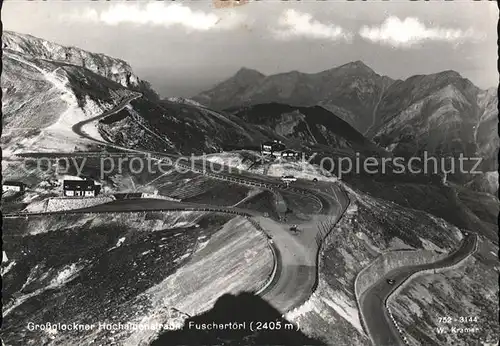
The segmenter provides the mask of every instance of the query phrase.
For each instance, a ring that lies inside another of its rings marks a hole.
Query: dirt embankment
[[[129,322],[142,324],[169,323],[168,316],[162,313],[169,308],[174,308],[193,316],[210,309],[218,298],[227,293],[235,294],[239,292],[257,290],[267,280],[273,269],[273,258],[264,235],[243,217],[236,217],[230,221],[218,232],[211,237],[207,242],[199,244],[199,250],[193,254],[189,263],[157,285],[145,292],[144,296],[150,303],[150,308],[144,313]],[[123,345],[136,345],[141,342],[150,341],[156,337],[156,332],[145,330],[131,335],[124,341]]]

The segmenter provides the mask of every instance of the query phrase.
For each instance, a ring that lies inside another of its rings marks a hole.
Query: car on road
[[[270,235],[266,233],[266,238],[267,236],[268,241],[270,244],[274,244],[274,242],[271,235]]]
[[[391,285],[394,285],[395,284],[395,280],[393,279],[387,279],[387,283]]]
[[[291,230],[289,231],[297,232],[298,230],[297,225],[295,224],[293,225],[289,228]]]

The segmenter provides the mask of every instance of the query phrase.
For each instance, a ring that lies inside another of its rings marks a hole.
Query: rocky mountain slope
[[[245,68],[238,71],[235,76],[217,85],[212,89],[202,93],[192,98],[196,101],[218,110],[238,106],[253,105],[262,103],[277,102],[297,106],[311,106],[320,105],[336,114],[363,133],[372,125],[374,113],[377,105],[385,90],[394,82],[390,77],[380,76],[362,62],[357,61],[317,73],[308,74],[295,71],[268,76],[264,75],[257,71]]]
[[[347,123],[332,113],[321,107],[297,107],[280,104],[263,104],[252,107],[232,109],[231,112],[217,112],[191,102],[168,101],[156,102],[143,98],[131,102],[130,107],[125,108],[122,112],[104,119],[100,122],[99,127],[102,136],[117,144],[151,150],[181,153],[186,155],[215,152],[226,149],[252,148],[258,150],[262,141],[278,139],[297,150],[321,146],[330,149],[348,150],[353,154],[355,149],[365,152],[381,151],[377,146],[368,140]]]
[[[5,157],[20,151],[66,151],[86,147],[89,143],[81,140],[78,136],[71,131],[71,126],[78,122],[97,115],[113,107],[133,92],[115,81],[104,77],[80,66],[68,64],[60,61],[47,60],[7,49],[4,49],[2,59],[3,67],[1,83],[2,91],[3,131],[1,139]]]
[[[497,170],[497,151],[500,144],[498,133],[497,114],[498,97],[496,89],[481,90],[454,71],[447,71],[437,74],[412,77],[403,82],[396,82],[388,90],[378,108],[377,115],[382,119],[380,125],[372,129],[373,140],[381,146],[390,149],[394,155],[407,157],[412,156],[422,157],[425,151],[429,156],[458,158],[461,154],[467,158],[481,158],[481,165],[474,170],[483,172],[479,175],[471,172],[476,161],[472,160],[464,161],[465,173],[457,167],[452,178],[460,182],[491,180],[492,172]]]
[[[2,49],[20,53],[25,56],[35,57],[41,59],[83,67],[106,78],[118,83],[124,87],[144,93],[151,97],[158,97],[151,87],[148,82],[142,80],[134,74],[129,64],[125,61],[102,54],[89,52],[79,48],[65,46],[30,35],[7,31],[3,31],[2,36]]]
[[[125,61],[71,47],[66,47],[28,35],[6,32],[3,37],[4,57],[4,74],[2,79],[4,119],[4,135],[2,139],[6,153],[33,149],[54,150],[82,147],[81,139],[69,130],[74,124],[113,108],[134,91],[141,91],[142,97],[130,103],[125,109],[94,124],[90,129],[95,138],[102,138],[119,145],[173,153],[188,153],[214,152],[226,147],[256,147],[263,140],[280,138],[296,149],[306,148],[322,152],[343,150],[385,154],[374,143],[398,156],[421,155],[424,151],[437,156],[456,156],[462,153],[467,157],[483,157],[481,169],[485,174],[472,176],[462,174],[452,178],[482,191],[494,192],[498,176],[492,173],[496,168],[496,149],[499,145],[496,120],[498,99],[495,89],[483,91],[453,71],[411,77],[403,81],[381,76],[359,61],[314,74],[294,72],[270,76],[266,76],[256,71],[243,68],[232,78],[190,100],[177,98],[160,100],[146,82],[140,81]],[[226,111],[215,111],[202,105],[206,104]],[[373,138],[373,143],[362,136],[363,131]],[[470,160],[468,170],[475,163]],[[289,105],[273,103],[275,100]]]
[[[206,105],[212,108],[221,110],[233,106],[238,106],[246,103],[245,97],[243,96],[251,92],[255,85],[261,83],[266,77],[265,75],[257,71],[243,67],[231,78],[218,84],[212,89],[192,98],[193,99]]]
[[[247,123],[253,124],[262,129],[267,128],[289,146],[304,146],[317,148],[321,147],[325,148],[343,150],[343,152],[350,151],[354,154],[354,151],[369,152],[383,154],[384,152],[345,121],[328,110],[321,106],[305,107],[294,106],[277,103],[267,103],[242,108],[228,109],[233,114]]]
[[[482,91],[457,73],[453,71],[446,71],[441,73],[430,75],[415,76],[403,81],[398,81],[391,86],[379,105],[377,113],[382,119],[380,125],[371,129],[375,140],[383,146],[392,146],[393,152],[402,152],[427,150],[434,153],[455,154],[462,152],[467,155],[478,154],[490,155],[495,144],[492,129],[497,126],[490,121],[495,116],[497,100],[496,90]]]

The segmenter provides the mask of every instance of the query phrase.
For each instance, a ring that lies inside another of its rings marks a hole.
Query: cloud
[[[324,24],[314,19],[311,14],[300,12],[292,9],[288,9],[281,14],[278,20],[278,28],[273,29],[272,31],[275,37],[279,39],[289,39],[299,37],[330,40],[336,41],[338,40],[351,41],[352,35],[339,26],[331,24]]]
[[[471,29],[466,30],[438,27],[427,27],[415,17],[408,17],[403,20],[393,16],[390,16],[379,26],[372,27],[364,26],[359,30],[359,35],[363,38],[372,42],[390,45],[403,48],[410,47],[428,41],[436,41],[457,43],[469,40],[479,39],[483,37]]]
[[[72,20],[99,22],[109,25],[128,24],[148,25],[168,27],[175,26],[181,26],[190,30],[203,31],[222,29],[229,29],[237,26],[243,23],[245,18],[231,10],[226,11],[222,10],[218,10],[219,14],[193,10],[189,7],[178,3],[167,4],[162,2],[155,2],[144,5],[138,4],[116,4],[103,11],[98,11],[94,9],[88,9],[81,14],[72,15]]]

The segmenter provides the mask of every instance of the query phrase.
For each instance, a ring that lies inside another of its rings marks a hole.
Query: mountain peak
[[[245,78],[252,77],[265,77],[265,75],[254,69],[246,68],[247,67],[242,67],[236,72],[235,77],[241,77]]]
[[[356,66],[368,67],[364,62],[360,60],[357,60],[352,62],[349,64]]]
[[[355,60],[357,61],[350,62],[345,64],[338,67],[340,69],[349,69],[362,70],[370,73],[374,73],[374,71],[362,61],[360,60]]]

